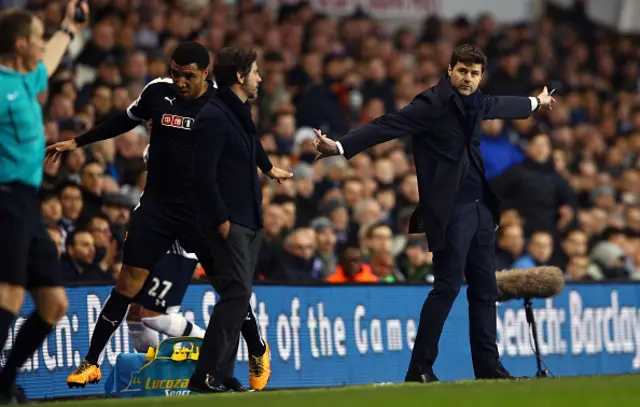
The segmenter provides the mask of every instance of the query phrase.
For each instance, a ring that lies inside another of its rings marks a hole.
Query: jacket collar
[[[446,100],[450,98],[455,97],[457,93],[451,85],[449,80],[448,75],[445,74],[439,81],[435,86],[435,90],[440,97]],[[483,95],[479,88],[476,92],[478,96]]]
[[[250,141],[253,137],[253,135],[248,133],[240,121],[235,111],[229,106],[220,98],[219,94],[217,94],[209,100],[210,102],[222,110],[227,116],[230,120],[232,124],[236,127],[241,136],[242,137]],[[249,142],[248,146],[251,151],[253,150],[253,143]]]
[[[453,100],[457,108],[461,111],[463,115],[467,115],[461,99],[458,94],[454,89],[451,84],[449,80],[448,75],[445,74],[435,86],[435,90],[437,95],[446,101]],[[476,91],[477,96],[480,98],[483,96],[479,88]]]

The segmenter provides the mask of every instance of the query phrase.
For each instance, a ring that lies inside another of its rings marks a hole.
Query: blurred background
[[[170,56],[181,40],[196,40],[208,47],[212,57],[227,44],[257,50],[263,82],[252,112],[264,147],[275,165],[294,171],[294,180],[280,185],[263,178],[265,237],[255,275],[256,280],[280,283],[343,282],[335,272],[342,269],[353,281],[430,282],[432,257],[425,236],[407,235],[408,220],[419,199],[409,138],[380,145],[347,161],[340,157],[314,162],[313,126],[337,138],[383,114],[399,110],[445,75],[452,48],[461,43],[473,43],[483,48],[490,60],[481,85],[484,93],[502,95],[537,95],[544,85],[555,89],[558,102],[551,112],[535,113],[528,120],[483,122],[482,149],[488,179],[507,204],[497,237],[497,269],[553,264],[563,269],[568,281],[640,279],[640,105],[638,97],[639,52],[635,36],[640,30],[640,5],[637,1],[415,0],[210,1],[206,0],[91,0],[91,24],[74,42],[43,98],[47,143],[71,139],[130,105],[150,79],[166,75]],[[42,192],[42,214],[58,247],[62,261],[72,263],[79,270],[98,266],[105,283],[111,282],[119,270],[125,228],[146,181],[142,153],[149,140],[149,127],[141,126],[114,139],[75,150],[57,163],[46,163]],[[66,1],[51,0],[0,0],[1,7],[25,7],[44,19],[49,36],[59,27]],[[98,283],[80,272],[66,275],[68,285]]]

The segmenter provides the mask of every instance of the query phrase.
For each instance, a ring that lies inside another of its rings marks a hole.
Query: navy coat
[[[525,119],[532,113],[531,101],[528,97],[479,95],[481,102],[480,112],[474,125],[471,137],[464,130],[465,111],[460,98],[448,82],[446,78],[442,78],[439,83],[416,96],[409,105],[398,112],[384,115],[371,123],[349,133],[340,139],[345,157],[349,158],[375,145],[394,139],[411,135],[419,187],[420,204],[412,216],[410,228],[410,233],[426,233],[430,251],[442,250],[445,246],[445,232],[450,213],[457,191],[465,177],[470,165],[466,151],[468,147],[472,159],[481,170],[483,174],[484,199],[493,216],[495,223],[499,224],[500,210],[499,198],[493,193],[484,176],[484,167],[480,151],[481,120],[490,119]]]

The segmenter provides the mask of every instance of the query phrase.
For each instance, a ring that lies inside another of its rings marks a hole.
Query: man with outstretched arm
[[[496,341],[496,309],[497,291],[494,262],[494,248],[495,232],[500,217],[499,200],[486,182],[482,158],[479,151],[481,122],[486,119],[523,119],[540,108],[550,109],[554,100],[545,89],[538,97],[486,96],[477,90],[487,63],[485,54],[477,46],[464,44],[453,51],[447,73],[438,84],[416,96],[409,105],[398,112],[382,116],[371,123],[344,136],[336,143],[317,130],[316,146],[320,158],[340,154],[350,158],[372,146],[394,139],[411,135],[419,187],[420,204],[411,221],[409,233],[426,233],[434,264],[434,284],[422,307],[417,335],[405,380],[412,382],[430,382],[438,380],[433,370],[443,326],[465,277],[468,284],[467,293],[469,308],[471,352],[475,376],[479,379],[513,379],[500,362]]]

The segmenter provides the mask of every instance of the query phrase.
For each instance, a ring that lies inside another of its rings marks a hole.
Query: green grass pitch
[[[268,391],[259,393],[203,395],[149,398],[85,400],[55,402],[61,407],[75,405],[85,407],[143,407],[153,405],[177,407],[245,407],[249,406],[266,407],[408,407],[419,406],[458,407],[497,407],[501,406],[518,407],[627,407],[640,407],[640,375],[599,376],[510,381],[467,381],[451,383],[372,385],[322,389]]]

